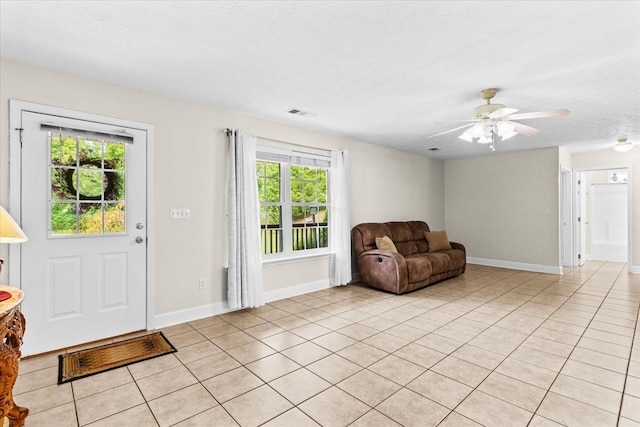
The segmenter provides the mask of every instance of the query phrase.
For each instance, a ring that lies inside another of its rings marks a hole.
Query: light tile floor
[[[324,290],[267,304],[263,307],[216,316],[162,329],[179,352],[65,384],[57,386],[57,353],[22,360],[14,392],[16,402],[31,409],[26,426],[318,426],[581,426],[640,426],[640,333],[638,315],[640,300],[640,275],[627,274],[626,264],[594,261],[559,276],[470,265],[464,275],[400,297],[355,284]]]

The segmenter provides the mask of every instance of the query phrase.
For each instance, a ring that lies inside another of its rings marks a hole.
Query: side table
[[[0,285],[0,290],[11,294],[10,298],[0,302],[0,426],[4,425],[4,418],[9,418],[9,427],[20,427],[24,425],[29,409],[16,405],[13,399],[13,388],[18,375],[19,361],[21,354],[20,348],[25,328],[25,318],[18,308],[23,298],[23,292],[19,289],[12,287]]]

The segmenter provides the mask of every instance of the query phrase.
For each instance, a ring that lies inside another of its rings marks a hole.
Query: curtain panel
[[[258,307],[264,305],[261,253],[260,246],[260,209],[256,175],[256,136],[235,129],[228,131],[229,143],[228,174],[227,186],[228,194],[228,254],[229,262],[227,284],[228,301],[230,308],[235,309],[251,307]]]
[[[333,253],[330,265],[330,285],[334,286],[345,285],[352,281],[351,234],[349,200],[349,156],[347,150],[332,150],[331,158],[330,179],[329,183],[331,200],[329,218],[330,223],[329,232],[329,242]]]

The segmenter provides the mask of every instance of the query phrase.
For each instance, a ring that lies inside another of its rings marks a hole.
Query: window
[[[50,172],[51,180],[49,200],[50,232],[51,236],[68,236],[125,233],[125,172],[126,144],[118,142],[101,140],[63,132],[48,132],[51,159]]]
[[[262,254],[269,257],[283,257],[305,253],[320,253],[328,251],[329,204],[328,189],[329,162],[327,159],[269,152],[261,152],[259,148],[256,168],[260,201],[261,233]]]

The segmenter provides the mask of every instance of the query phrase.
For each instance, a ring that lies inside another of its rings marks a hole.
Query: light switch
[[[172,208],[170,211],[170,218],[173,219],[190,219],[190,209],[186,208]]]

